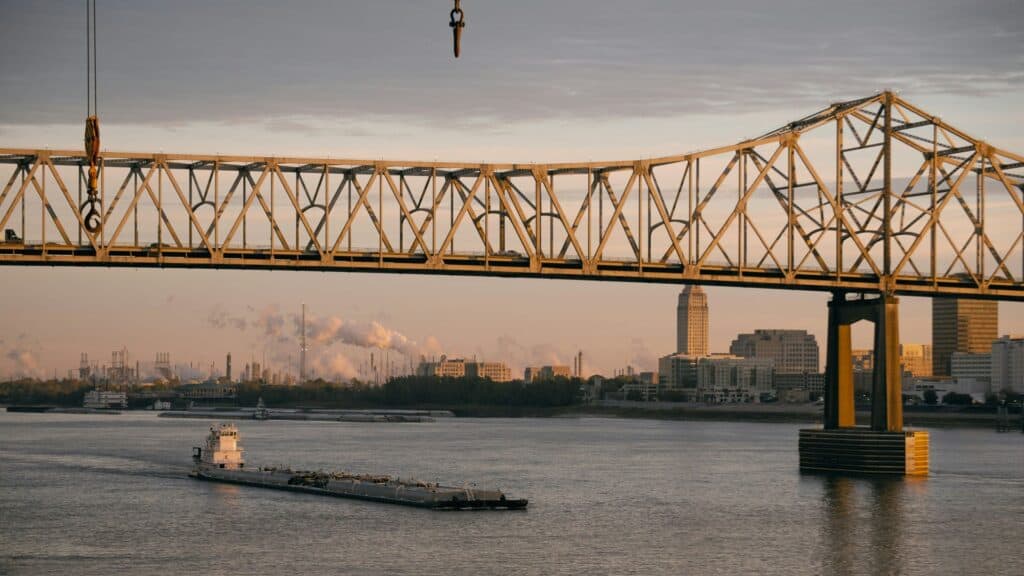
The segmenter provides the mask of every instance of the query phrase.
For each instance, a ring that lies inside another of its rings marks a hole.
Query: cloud
[[[658,356],[649,349],[645,341],[639,338],[633,338],[631,342],[631,357],[629,363],[640,371],[652,371],[657,369]]]
[[[14,377],[26,377],[39,378],[45,375],[36,352],[39,347],[38,342],[34,342],[25,334],[19,334],[17,337],[3,353],[2,359],[7,372]],[[0,346],[5,346],[4,341],[0,339]]]
[[[360,4],[308,1],[301,7],[271,3],[250,10],[251,3],[183,1],[174,3],[126,4],[106,11],[106,28],[120,32],[101,37],[101,111],[115,123],[173,124],[188,121],[265,123],[270,130],[307,133],[322,119],[388,118],[431,126],[529,120],[658,117],[821,104],[829,98],[864,95],[886,87],[910,89],[918,93],[974,95],[1020,89],[1024,31],[1019,27],[1024,7],[1013,1],[965,3],[954,0],[870,0],[840,4],[785,0],[773,2],[770,10],[731,3],[652,1],[624,10],[621,2],[582,0],[476,3],[468,8],[464,55],[458,62],[451,59],[445,7],[425,2],[373,2]],[[77,29],[79,13],[30,3],[11,13],[5,42],[17,48],[0,54],[0,81],[8,90],[0,107],[0,124],[60,123],[79,116],[79,97],[67,87],[80,85],[79,37],[73,34],[39,34],[40,30]],[[337,54],[363,54],[372,44],[373,56],[338,59]]]
[[[265,337],[278,338],[284,336],[283,331],[285,324],[285,317],[277,305],[269,305],[258,313],[258,315],[253,324],[259,328]]]
[[[430,336],[421,345],[399,331],[387,327],[378,321],[357,321],[345,319],[337,315],[319,316],[306,313],[306,344],[327,347],[337,344],[347,345],[365,349],[394,350],[410,358],[417,358],[422,355],[435,355],[443,349],[436,337]],[[278,305],[270,305],[257,312],[249,308],[251,318],[233,316],[218,307],[212,310],[208,319],[211,325],[220,328],[233,328],[242,332],[251,326],[256,329],[261,337],[290,351],[296,348],[301,336],[302,316],[298,313],[283,313]]]
[[[356,368],[348,357],[341,353],[335,353],[331,355],[322,355],[316,358],[311,367],[316,374],[330,380],[350,380],[358,376],[358,372]]]
[[[319,317],[307,315],[306,321],[307,331],[307,341],[323,345],[344,344],[369,349],[394,350],[412,358],[435,353],[440,349],[440,344],[435,337],[428,337],[423,346],[398,331],[388,328],[376,320],[365,322],[346,320],[338,316]],[[298,335],[301,331],[301,315],[292,315],[292,322]]]
[[[219,329],[232,328],[241,331],[245,331],[248,326],[248,321],[243,317],[230,314],[218,304],[211,312],[207,319],[208,324],[213,327]]]
[[[443,348],[439,340],[434,336],[428,336],[421,347],[423,355],[428,357],[440,355],[443,351]]]
[[[526,367],[531,366],[556,365],[571,365],[572,353],[567,353],[551,343],[544,343],[528,345],[523,344],[510,335],[505,334],[497,338],[494,357],[507,362],[515,373],[521,374]]]

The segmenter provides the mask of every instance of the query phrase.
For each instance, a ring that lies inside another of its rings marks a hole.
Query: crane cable
[[[86,22],[87,88],[87,114],[84,139],[85,156],[89,164],[87,191],[88,197],[80,207],[85,229],[92,234],[100,230],[102,223],[98,193],[98,183],[100,139],[98,108],[96,30],[96,0],[86,0],[86,8],[87,18]]]
[[[450,19],[449,26],[453,29],[454,55],[456,59],[460,56],[461,40],[462,31],[465,27],[464,14],[460,6],[460,0],[454,0],[454,7],[450,13]]]

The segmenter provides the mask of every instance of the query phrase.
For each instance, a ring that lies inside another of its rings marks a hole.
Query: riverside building
[[[524,372],[524,381],[529,382],[553,380],[557,378],[571,378],[572,374],[569,366],[559,365],[546,365],[538,367],[527,367]]]
[[[981,353],[972,353],[954,352],[950,357],[951,377],[968,393],[979,393],[983,394],[989,392],[991,388],[992,362],[991,352]]]
[[[731,343],[730,354],[746,358],[768,359],[774,361],[775,373],[798,374],[819,372],[819,347],[815,337],[804,330],[782,329],[756,329],[754,333],[740,334]]]
[[[421,361],[417,368],[416,375],[425,376],[460,378],[468,377],[473,378],[485,378],[497,382],[508,382],[512,380],[511,370],[505,362],[479,362],[475,361],[469,362],[462,358],[452,358],[442,355],[439,361]]]
[[[951,298],[932,298],[932,318],[933,376],[951,376],[951,360],[954,352],[969,353],[987,353],[991,351],[992,343],[997,337],[998,327],[998,302],[992,301]]]
[[[682,354],[673,354],[659,358],[658,367],[661,388],[681,394],[683,400],[691,401],[696,400],[697,380],[697,365],[699,357]]]
[[[998,393],[1008,391],[1019,393],[1024,393],[1024,336],[1015,335],[1000,337],[992,343],[991,352],[991,371],[990,375],[992,392]]]
[[[724,403],[757,402],[773,392],[773,380],[774,362],[769,359],[745,358],[732,355],[717,354],[709,357],[700,358],[697,363],[697,400],[710,403]]]
[[[904,372],[916,377],[932,376],[933,363],[932,346],[924,344],[900,343],[900,361]]]

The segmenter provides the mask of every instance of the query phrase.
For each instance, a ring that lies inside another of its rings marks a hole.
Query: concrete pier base
[[[839,429],[805,429],[799,431],[799,463],[801,471],[846,474],[905,476],[927,476],[929,468],[929,437],[927,431],[878,431],[865,428],[843,428]]]
[[[799,458],[801,471],[836,473],[908,476],[926,476],[928,472],[928,433],[923,431],[903,431],[901,370],[899,356],[898,299],[888,293],[872,298],[863,297],[848,299],[844,292],[835,292],[829,306],[823,429],[802,429],[799,434]],[[870,427],[856,427],[851,350],[851,326],[861,320],[874,323],[874,360]]]

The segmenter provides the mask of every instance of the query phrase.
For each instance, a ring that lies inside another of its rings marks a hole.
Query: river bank
[[[580,414],[614,415],[623,417],[686,420],[777,422],[821,424],[823,406],[814,404],[745,404],[723,405],[676,405],[672,403],[646,403],[617,402],[608,405],[581,407]],[[997,420],[996,413],[953,411],[943,411],[939,409],[904,409],[904,424],[908,427],[953,427],[957,426],[987,428],[995,428]],[[857,425],[868,425],[870,420],[870,410],[856,410]],[[1011,418],[1011,426],[1020,426],[1020,417],[1016,415]],[[655,404],[655,406],[637,406],[640,404]]]
[[[643,402],[606,400],[595,404],[554,407],[469,406],[451,409],[457,416],[466,417],[584,417],[588,416],[672,420],[695,420],[733,422],[769,422],[818,424],[822,422],[823,406],[814,403],[800,404],[722,404],[718,405],[666,402]],[[997,420],[996,413],[957,411],[949,411],[941,407],[907,407],[904,411],[904,424],[909,427],[956,427],[995,428]],[[870,418],[870,410],[857,410],[857,425],[868,425]],[[1020,428],[1020,415],[1011,415],[1010,424],[1012,428]]]
[[[427,405],[401,408],[349,409],[300,406],[277,406],[269,410],[275,415],[271,419],[294,420],[370,421],[429,421],[438,416],[485,418],[549,418],[602,417],[644,419],[734,422],[764,422],[821,424],[823,406],[816,404],[722,404],[716,405],[691,403],[622,401],[606,400],[595,404],[556,406],[486,405]],[[995,428],[997,423],[996,412],[951,410],[947,407],[917,407],[904,408],[904,422],[907,427],[954,427]],[[223,407],[219,409],[165,412],[160,415],[167,417],[230,419],[234,418],[253,419],[253,408]],[[84,409],[47,406],[45,411],[51,413],[85,413]],[[870,410],[857,410],[857,425],[868,425]],[[1021,429],[1021,415],[1010,414],[1009,427],[1015,430]],[[112,411],[98,411],[102,413],[116,413]]]

